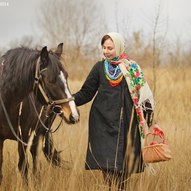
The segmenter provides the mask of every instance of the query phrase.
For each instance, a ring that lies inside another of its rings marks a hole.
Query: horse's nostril
[[[73,124],[78,122],[79,120],[79,116],[74,116],[71,114],[69,118],[71,122],[72,124],[73,122]]]

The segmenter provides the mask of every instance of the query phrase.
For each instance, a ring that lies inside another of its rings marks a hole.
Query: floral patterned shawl
[[[141,69],[137,63],[133,61],[129,60],[124,60],[124,62],[120,63],[119,66],[125,78],[128,85],[129,89],[136,111],[138,121],[139,129],[141,137],[141,143],[142,147],[144,146],[144,142],[145,136],[146,135],[148,131],[148,127],[145,118],[144,120],[143,110],[143,106],[146,101],[150,103],[153,111],[154,109],[154,102],[153,95],[150,88],[149,87],[147,82],[145,81],[143,73],[141,70]]]

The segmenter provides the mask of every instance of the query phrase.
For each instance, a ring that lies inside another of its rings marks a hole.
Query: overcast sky
[[[0,0],[0,47],[6,46],[8,44],[12,41],[19,39],[24,36],[28,35],[37,36],[38,34],[37,28],[38,16],[39,9],[41,4],[43,0]],[[137,28],[144,28],[147,30],[149,19],[150,16],[154,13],[158,0],[99,0],[104,4],[105,10],[105,14],[108,22],[111,22],[111,31],[112,29],[112,18],[113,10],[114,6],[118,5],[118,14],[124,14],[124,11],[129,12],[131,20],[133,30]],[[191,4],[191,0],[161,0],[161,2],[165,2],[164,5],[163,14],[165,17],[168,16],[169,24],[169,32],[168,36],[174,38],[179,36],[182,41],[187,41],[191,36],[191,10],[190,12]]]

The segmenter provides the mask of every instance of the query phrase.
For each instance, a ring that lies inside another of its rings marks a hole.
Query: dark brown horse
[[[67,73],[64,68],[61,59],[63,44],[59,44],[55,52],[49,51],[48,52],[45,46],[41,51],[24,48],[25,47],[12,49],[6,52],[0,59],[0,113],[0,182],[2,179],[3,145],[3,144],[6,139],[17,140],[19,145],[18,149],[20,158],[18,166],[26,176],[28,171],[27,162],[25,155],[25,150],[31,146],[31,151],[36,152],[34,146],[31,142],[35,143],[35,134],[40,135],[42,130],[36,122],[39,121],[35,116],[31,117],[30,109],[25,103],[31,94],[34,101],[29,104],[34,103],[38,113],[40,106],[45,106],[45,109],[40,117],[42,122],[48,123],[47,116],[51,115],[51,110],[57,111],[58,110],[67,123],[75,123],[79,121],[79,115],[74,101],[67,84]],[[33,160],[35,160],[35,153]]]

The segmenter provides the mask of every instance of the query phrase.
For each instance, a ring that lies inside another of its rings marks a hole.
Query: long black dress
[[[80,91],[74,94],[76,106],[80,106],[90,101],[95,96],[90,112],[89,119],[89,130],[88,145],[85,165],[86,169],[91,169],[114,170],[120,172],[125,168],[125,169],[128,174],[140,172],[143,170],[142,165],[143,164],[141,152],[141,147],[140,136],[137,124],[137,119],[136,114],[134,110],[133,103],[127,84],[124,78],[120,84],[114,87],[111,86],[106,78],[104,71],[104,62],[100,61],[94,65],[83,85]],[[120,118],[120,114],[123,107],[123,113]],[[131,123],[131,115],[133,115]]]

